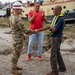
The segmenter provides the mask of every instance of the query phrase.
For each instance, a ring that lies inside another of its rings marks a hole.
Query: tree
[[[1,1],[0,3],[0,9],[2,9],[2,5],[3,5]]]

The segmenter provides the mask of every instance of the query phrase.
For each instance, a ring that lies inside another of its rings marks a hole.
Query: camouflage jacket
[[[26,34],[32,34],[36,32],[32,30],[27,30],[27,27],[26,29],[25,25],[23,21],[19,16],[15,15],[11,15],[10,19],[12,32],[12,37],[15,38],[19,38],[23,37],[24,32]]]

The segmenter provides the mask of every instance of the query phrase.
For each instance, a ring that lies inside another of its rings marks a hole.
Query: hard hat
[[[22,9],[23,8],[21,3],[19,2],[15,2],[13,5],[13,9]]]

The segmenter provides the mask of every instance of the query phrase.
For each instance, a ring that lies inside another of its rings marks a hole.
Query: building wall
[[[73,0],[44,0],[44,4],[56,3],[59,2],[71,1]]]
[[[44,5],[43,5],[39,8],[44,11],[45,11],[46,16],[51,15],[53,15],[53,11],[52,8],[53,8],[57,5],[61,5],[63,9],[62,12],[63,14],[66,10],[70,10],[70,11],[74,9],[75,9],[75,1],[71,1],[71,2],[60,3],[56,4]],[[34,9],[34,7],[27,7],[22,9],[24,10],[23,16],[25,16],[26,13],[27,15],[29,11]],[[63,8],[65,5],[66,8],[65,9]]]

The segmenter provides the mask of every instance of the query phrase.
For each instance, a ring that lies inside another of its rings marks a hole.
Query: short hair
[[[62,7],[59,5],[60,10],[62,10]]]
[[[35,6],[37,4],[41,5],[40,4],[39,2],[35,2],[34,5]]]
[[[56,7],[58,7],[61,11],[62,9],[61,5],[57,5]]]

